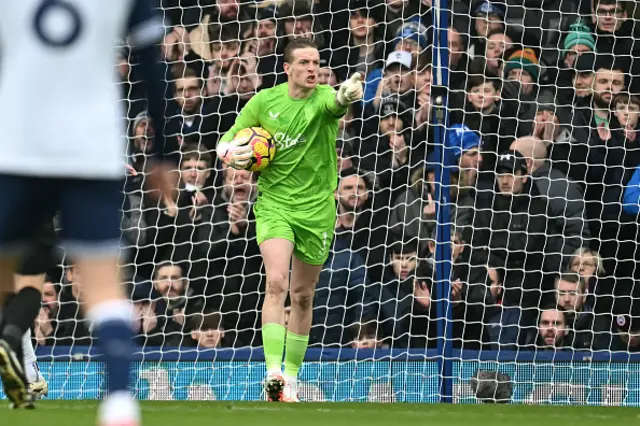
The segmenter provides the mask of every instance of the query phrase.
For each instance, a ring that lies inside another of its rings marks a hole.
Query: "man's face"
[[[375,29],[376,23],[375,19],[366,16],[366,13],[361,13],[361,11],[354,11],[350,17],[349,24],[349,28],[352,34],[356,37],[362,39],[372,34],[374,29]]]
[[[221,41],[212,43],[212,51],[213,61],[218,64],[221,69],[225,71],[229,70],[234,58],[238,57],[240,53],[240,42],[233,40],[229,41]]]
[[[481,85],[472,87],[468,94],[468,99],[477,111],[483,111],[488,110],[495,105],[499,98],[499,92],[497,91],[492,83],[487,82]]]
[[[621,4],[600,4],[595,11],[595,15],[592,19],[600,31],[607,33],[615,33],[623,24],[627,18],[627,13]]]
[[[348,176],[341,179],[338,190],[338,201],[345,210],[353,212],[360,211],[368,198],[368,191],[364,179],[356,175]]]
[[[230,167],[226,167],[224,173],[224,191],[228,199],[236,202],[241,201],[249,201],[254,195],[254,184],[252,172],[245,170],[237,170]]]
[[[198,78],[191,77],[177,79],[174,83],[174,93],[175,99],[178,104],[185,113],[190,114],[196,113],[202,102],[201,89],[201,84]]]
[[[474,23],[477,35],[485,38],[488,33],[493,30],[500,30],[504,27],[501,19],[499,15],[493,14],[489,14],[487,15],[480,15],[474,18]]]
[[[532,76],[526,71],[522,69],[513,69],[508,72],[507,76],[507,80],[515,81],[519,81],[521,84],[522,92],[525,94],[531,94],[534,89],[534,82]]]
[[[318,84],[324,84],[329,85],[335,88],[338,84],[336,75],[333,72],[330,67],[324,67],[319,69],[318,78]]]
[[[570,51],[566,53],[565,60],[564,58],[564,63],[567,68],[573,68],[579,55],[586,52],[591,52],[591,48],[589,46],[578,44],[570,49]]]
[[[597,260],[592,254],[586,253],[581,256],[575,256],[572,260],[570,266],[570,270],[578,274],[587,281],[596,274],[597,264]]]
[[[539,325],[539,334],[545,345],[552,346],[559,345],[567,334],[567,326],[562,312],[554,309],[546,310],[541,313]]]
[[[285,33],[289,39],[301,38],[305,38],[309,39],[313,38],[313,21],[311,17],[302,17],[304,18],[293,19],[289,19],[284,22]]]
[[[156,273],[154,284],[155,289],[162,295],[168,299],[172,299],[183,295],[186,287],[186,282],[182,276],[182,272],[180,267],[176,265],[167,265],[160,268]]]
[[[497,74],[500,67],[500,61],[505,51],[510,48],[513,42],[506,34],[495,33],[488,38],[486,46],[486,60],[487,68]]]
[[[392,93],[402,95],[411,89],[414,84],[413,74],[406,68],[398,64],[393,64],[384,69],[384,76],[389,79],[389,86],[388,90]]]
[[[150,123],[150,118],[141,119],[134,130],[134,142],[136,149],[140,152],[145,153],[150,151],[153,145],[154,140],[155,136],[155,132],[153,127]]]
[[[567,312],[581,312],[587,296],[581,290],[579,283],[573,283],[565,281],[558,281],[556,285],[556,290],[557,304]]]
[[[393,133],[398,134],[402,133],[403,127],[403,122],[398,116],[394,115],[390,115],[380,119],[379,127],[379,133],[382,135],[388,135]]]
[[[452,28],[448,28],[448,38],[449,60],[449,64],[451,68],[456,68],[459,63],[463,53],[464,47],[462,43],[462,38],[459,32]]]
[[[49,282],[45,282],[43,286],[42,295],[42,306],[48,313],[50,318],[55,318],[59,310],[58,293],[57,295],[56,289],[53,283]]]
[[[451,256],[453,262],[463,253],[465,247],[458,234],[454,234],[451,239]],[[433,255],[435,255],[436,249],[436,244],[432,239],[428,244],[429,251]]]
[[[461,154],[459,165],[460,169],[477,170],[482,160],[482,157],[479,150],[476,146],[476,148],[472,148],[465,151]]]
[[[257,52],[258,56],[266,56],[275,53],[276,41],[276,31],[277,29],[275,21],[271,19],[263,19],[258,21],[255,32],[256,37],[258,40],[258,50]]]
[[[197,341],[198,347],[210,349],[219,347],[224,336],[224,330],[220,329],[209,329],[205,330],[195,330],[191,332],[191,336],[193,340]]]
[[[415,269],[417,265],[417,255],[416,251],[411,253],[407,253],[397,254],[395,253],[391,254],[391,263],[395,276],[401,280],[405,280],[409,275]]]
[[[232,72],[238,75],[237,81],[237,85],[235,89],[241,99],[249,100],[257,91],[262,83],[261,77],[257,71],[257,61],[249,55],[245,54],[236,62],[237,66],[232,67]]]
[[[521,171],[517,171],[515,174],[510,171],[502,170],[498,172],[497,178],[498,180],[498,185],[501,193],[505,195],[516,195],[521,193],[527,180],[527,177],[523,175]]]
[[[420,44],[416,41],[412,39],[405,38],[400,40],[394,50],[399,51],[404,51],[410,53],[414,55],[418,55],[422,50]]]
[[[219,12],[220,16],[226,21],[232,20],[236,20],[238,16],[239,10],[239,0],[217,0],[217,5]]]
[[[184,184],[190,185],[200,189],[204,187],[206,181],[211,173],[207,163],[204,161],[200,161],[194,158],[183,161],[180,168],[181,172],[181,179]]]
[[[311,47],[295,49],[292,53],[292,59],[291,63],[285,63],[284,68],[288,78],[289,84],[311,90],[317,86],[320,61],[319,53],[317,49]]]
[[[576,73],[573,79],[573,86],[577,97],[584,97],[589,96],[592,92],[593,87],[594,83],[594,79],[595,73],[591,72],[580,72]]]
[[[432,75],[432,68],[429,66],[423,70],[415,73],[415,86],[417,91],[426,95],[430,96],[431,91]]]
[[[612,100],[615,95],[623,91],[625,86],[625,79],[622,71],[601,69],[596,72],[593,86],[594,100],[598,106],[602,108],[610,106]]]
[[[635,129],[638,124],[640,116],[640,105],[633,103],[628,103],[618,102],[616,105],[616,109],[615,113],[618,120],[622,126],[631,129]]]

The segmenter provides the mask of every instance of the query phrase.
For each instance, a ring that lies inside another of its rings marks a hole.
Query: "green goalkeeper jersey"
[[[346,111],[346,107],[339,106],[335,100],[336,92],[332,87],[325,85],[318,85],[311,96],[304,99],[294,99],[289,96],[287,82],[272,88],[260,91],[251,99],[241,111],[232,128],[221,138],[222,142],[232,141],[237,132],[247,127],[262,127],[272,135],[276,145],[276,153],[274,161],[260,174],[258,185],[261,200],[273,201],[286,208],[292,209],[314,207],[330,198],[337,187],[337,166],[336,143],[339,121]]]

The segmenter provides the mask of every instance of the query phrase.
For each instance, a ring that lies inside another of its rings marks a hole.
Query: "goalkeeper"
[[[284,69],[288,79],[286,83],[259,92],[243,108],[230,131],[222,137],[218,146],[218,156],[233,168],[242,169],[248,166],[252,156],[252,149],[241,141],[233,142],[236,132],[249,127],[262,127],[272,135],[276,145],[276,158],[261,174],[258,181],[259,195],[254,208],[257,238],[267,276],[266,295],[262,311],[262,333],[267,372],[265,383],[265,393],[269,401],[297,402],[297,377],[307,348],[312,319],[313,296],[322,266],[327,259],[335,225],[336,213],[334,194],[338,180],[337,171],[336,140],[340,118],[345,114],[349,104],[362,98],[363,92],[360,74],[356,73],[336,91],[330,86],[317,84],[320,59],[318,48],[313,41],[306,39],[295,39],[288,44],[284,53]],[[284,304],[289,289],[291,308],[288,330],[284,328]],[[284,376],[281,370],[284,353]]]

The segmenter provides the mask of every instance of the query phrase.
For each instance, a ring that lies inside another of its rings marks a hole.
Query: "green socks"
[[[286,354],[284,362],[284,376],[291,378],[296,378],[303,363],[304,357],[308,346],[309,336],[303,336],[287,331],[284,326],[273,323],[262,325],[262,333],[264,353],[267,371],[281,371],[282,365],[282,360],[285,347],[285,335],[286,337]]]
[[[269,372],[277,370],[281,372],[285,343],[285,339],[286,331],[285,327],[279,324],[270,323],[262,326],[263,347],[267,370]]]
[[[286,335],[286,353],[284,365],[284,377],[296,379],[299,371],[303,363],[304,357],[308,346],[309,336],[304,336],[293,333],[289,331]]]

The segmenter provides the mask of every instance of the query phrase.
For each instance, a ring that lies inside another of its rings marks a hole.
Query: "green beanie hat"
[[[538,80],[540,72],[539,62],[533,49],[527,48],[526,49],[513,52],[507,59],[504,65],[504,77],[506,77],[510,70],[517,69],[521,69],[529,73],[534,81]]]
[[[578,21],[570,26],[570,30],[564,41],[564,49],[563,56],[573,47],[577,45],[584,45],[589,47],[591,51],[595,51],[596,45],[595,38],[591,32],[590,28],[581,21]]]

